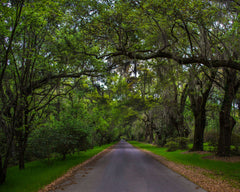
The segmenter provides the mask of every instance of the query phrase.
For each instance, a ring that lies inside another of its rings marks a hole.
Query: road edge
[[[89,159],[71,168],[64,174],[60,177],[53,181],[49,184],[45,186],[37,192],[47,192],[55,190],[59,187],[56,186],[58,186],[67,180],[75,174],[78,170],[82,168],[88,164],[101,158],[106,154],[110,152],[114,149],[115,145],[119,144],[117,143],[112,145],[95,155]]]
[[[214,173],[208,170],[198,167],[193,166],[189,166],[173,162],[166,159],[165,157],[157,155],[152,152],[145,149],[140,148],[133,145],[132,146],[146,153],[170,169],[179,174],[183,176],[187,179],[191,181],[203,189],[209,192],[225,192],[229,191],[234,192],[240,192],[240,189],[235,188],[226,181],[214,176]],[[208,176],[206,175],[210,175],[213,177]]]

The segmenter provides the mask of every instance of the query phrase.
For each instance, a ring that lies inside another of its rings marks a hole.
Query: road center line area
[[[166,167],[149,155],[135,148],[125,141],[120,141],[111,151],[98,160],[90,163],[77,171],[72,177],[60,184],[53,192],[206,192],[202,188]]]

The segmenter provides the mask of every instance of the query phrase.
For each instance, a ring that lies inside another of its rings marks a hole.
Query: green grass
[[[31,163],[26,163],[26,168],[23,170],[19,170],[17,166],[8,169],[6,182],[2,185],[0,185],[0,192],[32,192],[37,191],[46,185],[50,183],[65,173],[72,167],[77,165],[85,161],[113,144],[105,145],[91,149],[71,155],[67,156],[66,160],[56,159],[50,161],[50,162],[46,160],[30,162]]]
[[[182,153],[183,151],[182,150],[178,150],[173,152],[168,152],[167,153],[166,148],[162,148],[149,144],[141,143],[134,141],[130,141],[129,143],[136,147],[142,148],[164,157],[168,160],[178,163],[186,165],[201,167],[202,168],[213,171],[216,174],[221,176],[225,179],[229,180],[229,181],[233,180],[237,181],[240,186],[240,162],[233,163],[229,162],[218,161],[214,160],[206,159],[201,158],[207,155],[202,155],[195,153]]]

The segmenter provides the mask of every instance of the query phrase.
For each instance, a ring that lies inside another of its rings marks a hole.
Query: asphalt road
[[[81,170],[78,171],[72,178],[60,185],[56,192],[103,192],[205,192],[205,191],[182,176],[169,169],[145,153],[133,147],[125,141],[121,141],[114,149],[95,162],[88,165]]]

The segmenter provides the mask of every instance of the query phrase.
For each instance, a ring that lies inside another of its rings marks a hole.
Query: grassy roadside
[[[136,147],[138,147],[152,152],[157,155],[164,156],[167,160],[171,161],[185,165],[195,166],[198,167],[208,170],[213,171],[215,175],[218,175],[225,179],[229,181],[233,180],[239,183],[239,187],[240,185],[240,162],[233,163],[213,160],[201,158],[207,155],[202,155],[195,153],[182,153],[183,151],[182,150],[178,150],[173,152],[168,152],[167,153],[166,148],[160,148],[156,146],[149,144],[141,143],[134,141],[130,141],[129,143]]]
[[[51,160],[49,163],[47,160],[37,161],[26,163],[26,168],[23,170],[19,170],[17,166],[8,169],[7,178],[6,182],[2,185],[0,185],[0,192],[32,192],[37,191],[46,185],[50,183],[62,175],[68,170],[73,167],[85,161],[107,148],[114,144],[113,144],[102,145],[104,146],[95,147],[92,149],[67,156],[66,160],[57,159]]]

